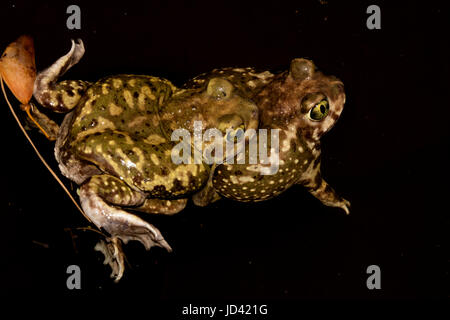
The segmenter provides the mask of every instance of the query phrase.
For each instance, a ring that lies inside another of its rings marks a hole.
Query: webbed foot
[[[307,188],[310,193],[324,204],[324,205],[334,207],[341,208],[348,216],[350,213],[350,202],[338,195],[335,191],[322,177],[319,170],[314,177],[298,181],[299,183]]]
[[[111,278],[114,278],[114,281],[117,282],[122,278],[125,268],[124,263],[125,257],[119,238],[106,238],[106,242],[102,240],[95,245],[94,250],[101,252],[105,258],[103,264],[106,265],[108,264],[111,268],[112,272],[111,273]]]
[[[81,186],[80,191],[80,199],[82,207],[86,214],[96,226],[105,230],[113,237],[121,239],[125,244],[132,239],[141,242],[147,250],[154,246],[158,246],[172,252],[172,250],[157,228],[138,217],[132,214],[113,206],[109,205],[105,200],[116,205],[133,206],[141,204],[145,199],[143,195],[129,188],[124,182],[117,178],[106,175],[97,175],[92,177],[89,181]]]
[[[122,276],[124,269],[124,255],[120,244],[120,240],[126,244],[131,240],[135,240],[141,242],[147,250],[154,246],[165,248],[167,251],[172,252],[171,248],[157,228],[140,218],[115,206],[136,206],[140,205],[144,202],[145,198],[143,194],[132,189],[121,180],[112,176],[106,175],[94,175],[86,183],[81,186],[79,193],[81,204],[85,213],[89,218],[97,227],[105,230],[111,235],[111,239],[106,242],[101,242],[96,246],[96,250],[103,252],[105,256],[105,264],[109,264],[112,269],[112,276],[118,281]]]
[[[351,206],[351,203],[347,200],[343,198],[342,197],[341,201],[336,203],[335,206],[340,208],[344,210],[347,215],[351,214],[350,213],[350,210],[349,210]]]

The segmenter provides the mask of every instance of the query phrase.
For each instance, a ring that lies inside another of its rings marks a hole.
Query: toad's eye
[[[319,121],[326,117],[329,111],[329,105],[327,99],[323,99],[318,103],[311,108],[309,112],[309,118],[314,121]]]

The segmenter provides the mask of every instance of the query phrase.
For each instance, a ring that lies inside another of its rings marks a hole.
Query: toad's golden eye
[[[323,99],[313,107],[311,109],[309,112],[309,118],[314,121],[319,121],[326,117],[329,111],[329,105],[327,99]]]

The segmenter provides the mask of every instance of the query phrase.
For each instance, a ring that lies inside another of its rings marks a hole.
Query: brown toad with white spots
[[[273,74],[269,72],[257,72],[251,68],[234,68],[218,69],[193,79],[187,86],[194,87],[204,84],[209,78],[220,76],[228,80],[259,107],[259,129],[279,129],[279,151],[277,155],[270,145],[270,139],[267,140],[269,153],[267,164],[250,164],[249,160],[242,164],[223,164],[216,167],[211,184],[210,199],[217,199],[218,195],[238,201],[260,201],[269,199],[279,194],[295,184],[303,185],[313,195],[325,205],[342,208],[348,215],[350,203],[338,195],[323,179],[320,172],[320,138],[335,124],[343,109],[345,101],[344,84],[334,76],[326,76],[317,70],[311,61],[304,59],[294,59],[291,63],[290,70],[279,74]],[[270,171],[276,156],[279,163],[278,170]],[[209,201],[196,201],[200,205],[205,205]],[[248,146],[245,158],[248,160]]]

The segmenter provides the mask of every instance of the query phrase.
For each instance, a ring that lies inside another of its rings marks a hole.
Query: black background
[[[445,31],[449,20],[449,13],[439,2],[427,1],[422,3],[370,1],[350,2],[335,1],[257,2],[173,2],[159,1],[108,3],[64,1],[54,3],[2,1],[0,8],[0,48],[4,48],[23,33],[31,34],[35,41],[37,69],[42,70],[68,51],[71,38],[83,38],[87,52],[78,65],[69,71],[64,78],[92,80],[115,73],[148,74],[168,78],[178,86],[195,75],[218,67],[249,66],[276,71],[287,69],[291,58],[310,57],[322,71],[341,78],[346,86],[347,102],[339,122],[323,139],[322,172],[331,185],[352,203],[351,216],[345,216],[341,210],[324,206],[300,187],[294,187],[275,199],[255,204],[245,204],[224,200],[205,208],[192,206],[173,217],[143,216],[159,228],[175,251],[169,254],[158,248],[147,252],[138,242],[124,246],[131,266],[117,285],[109,277],[109,267],[102,266],[103,256],[92,249],[100,237],[95,233],[75,230],[88,224],[39,161],[17,127],[5,104],[1,102],[1,179],[0,259],[3,270],[0,287],[4,293],[83,295],[93,293],[138,293],[147,298],[178,298],[182,303],[200,300],[243,299],[240,301],[298,299],[340,299],[344,298],[373,299],[448,297],[449,248],[448,243],[448,142],[449,38]],[[82,272],[82,290],[70,291],[66,288],[66,267],[72,264],[80,265]],[[66,29],[66,7],[71,4],[81,5],[81,30],[75,31]],[[366,9],[371,3],[381,6],[382,30],[368,30]],[[381,290],[368,290],[366,268],[373,263],[381,268]],[[50,143],[33,131],[32,136],[53,167],[57,169]]]

